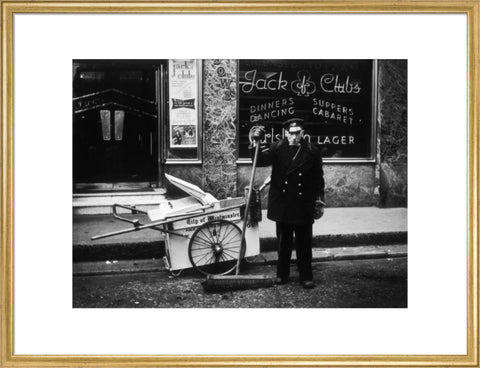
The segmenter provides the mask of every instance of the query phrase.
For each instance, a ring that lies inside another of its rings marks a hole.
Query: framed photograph
[[[1,337],[1,367],[363,367],[479,367],[478,250],[479,240],[479,1],[241,1],[182,1],[164,2],[2,1]],[[227,288],[255,282],[262,287],[236,291]],[[208,285],[228,285],[222,292],[210,292]],[[265,159],[284,149],[284,159]]]

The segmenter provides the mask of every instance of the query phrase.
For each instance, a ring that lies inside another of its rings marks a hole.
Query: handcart
[[[92,237],[93,240],[149,229],[156,230],[165,234],[165,263],[170,272],[174,274],[191,267],[205,275],[225,275],[234,271],[237,266],[237,259],[259,255],[260,249],[258,223],[261,219],[261,212],[259,194],[260,190],[254,190],[257,206],[251,207],[245,234],[245,239],[241,243],[241,230],[243,222],[246,199],[241,197],[218,200],[196,186],[170,175],[166,174],[167,179],[174,185],[192,196],[176,200],[166,201],[160,204],[158,208],[147,211],[142,211],[133,206],[128,206],[117,204],[113,205],[113,216],[117,219],[134,225],[129,228]],[[120,210],[135,214],[142,214],[148,217],[148,222],[143,223],[137,218],[129,218],[119,214]]]

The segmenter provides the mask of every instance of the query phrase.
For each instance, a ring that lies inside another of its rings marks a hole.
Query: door
[[[159,99],[156,74],[159,64],[150,61],[120,60],[74,61],[73,96],[73,178],[76,191],[93,190],[121,190],[130,189],[135,190],[147,188],[156,185],[158,172],[157,159],[159,150],[158,143],[158,103]]]

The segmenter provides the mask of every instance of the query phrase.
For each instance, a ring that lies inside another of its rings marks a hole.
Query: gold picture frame
[[[1,119],[2,135],[1,275],[1,367],[208,367],[255,367],[259,366],[280,367],[334,366],[339,367],[389,367],[398,366],[433,367],[475,367],[479,365],[479,253],[479,218],[478,214],[479,194],[479,58],[480,1],[475,1],[271,1],[197,1],[139,2],[29,1],[2,1],[2,83],[1,96],[2,110]],[[13,168],[14,164],[13,149],[13,38],[13,16],[18,13],[239,13],[393,13],[465,14],[467,18],[467,173],[467,293],[467,339],[467,354],[463,355],[229,355],[161,355],[157,356],[139,355],[14,355],[13,262],[14,245],[13,240]]]

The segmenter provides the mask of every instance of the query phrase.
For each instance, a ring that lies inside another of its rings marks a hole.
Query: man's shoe
[[[274,281],[275,284],[278,285],[283,285],[288,283],[288,278],[286,278],[276,277]]]
[[[313,281],[301,281],[301,286],[302,284],[303,288],[308,289],[312,289],[316,286],[315,285]]]

